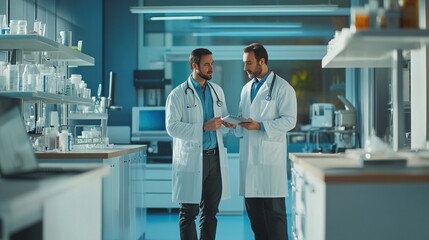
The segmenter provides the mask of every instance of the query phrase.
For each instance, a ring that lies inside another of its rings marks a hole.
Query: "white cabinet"
[[[179,208],[179,204],[172,202],[172,175],[171,164],[145,164],[145,172],[144,187],[141,193],[145,203],[145,208]]]
[[[238,195],[239,183],[239,154],[228,154],[229,172],[230,188],[231,194],[231,198],[226,200],[221,201],[219,208],[219,214],[231,214],[242,215],[244,211],[244,198]]]
[[[293,240],[315,239],[324,239],[320,237],[325,235],[324,221],[326,212],[325,203],[326,189],[324,184],[306,173],[299,165],[293,165],[291,172],[292,172],[292,228],[292,232]]]
[[[111,173],[102,180],[102,214],[103,218],[102,225],[102,240],[119,240],[126,239],[135,240],[144,238],[146,227],[146,210],[144,200],[141,196],[141,192],[144,191],[144,167],[146,160],[146,146],[142,145],[118,145],[113,148],[82,150],[81,151],[75,150],[71,152],[64,153],[56,152],[45,152],[36,154],[39,162],[46,166],[73,166],[71,167],[83,166],[87,167],[94,166],[108,166]],[[84,199],[87,196],[80,196]]]
[[[5,240],[13,239],[58,240],[58,239],[65,240],[79,239],[86,240],[99,240],[103,239],[101,235],[102,219],[101,213],[102,191],[102,178],[110,173],[108,167],[101,167],[81,174],[60,176],[53,178],[29,181],[17,180],[0,180],[0,239]]]
[[[172,201],[172,175],[171,164],[145,164],[145,183],[144,192],[142,192],[146,208],[179,208],[179,204]],[[230,186],[231,194],[231,199],[221,201],[219,208],[219,214],[243,214],[244,208],[244,198],[238,195],[238,165],[239,163],[238,154],[229,154],[228,153]]]
[[[372,240],[387,239],[391,240],[414,239],[429,239],[429,230],[426,226],[429,221],[429,209],[426,204],[429,200],[429,173],[426,162],[415,162],[411,168],[363,168],[358,166],[357,162],[340,155],[308,154],[294,154],[291,158],[293,162],[292,170],[293,202],[293,240]]]

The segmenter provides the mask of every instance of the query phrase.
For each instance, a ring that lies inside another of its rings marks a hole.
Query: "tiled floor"
[[[147,213],[147,223],[146,240],[179,240],[178,215],[178,211],[173,211],[169,214],[167,210],[154,210],[150,209]],[[218,226],[216,239],[223,240],[249,240],[254,239],[252,230],[251,229],[247,214],[245,213],[242,215],[218,215]],[[196,222],[196,223],[198,227],[198,222]]]
[[[178,215],[177,210],[170,213],[166,210],[148,210],[147,219],[147,225],[146,240],[179,240]],[[253,239],[253,235],[247,215],[243,214],[244,215],[218,215],[218,226],[216,239],[225,240],[236,240]],[[198,222],[196,222],[196,223],[198,227]]]

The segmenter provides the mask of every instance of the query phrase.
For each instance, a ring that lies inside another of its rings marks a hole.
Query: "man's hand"
[[[215,117],[204,123],[203,128],[204,131],[214,131],[218,129],[222,126],[223,122],[224,121],[220,118],[222,117]]]
[[[232,128],[235,129],[236,127],[236,125],[234,124],[229,123],[224,121],[223,124],[224,126],[228,128]]]
[[[248,122],[245,122],[239,123],[239,125],[248,130],[260,130],[260,124],[252,119],[250,118],[248,118]]]

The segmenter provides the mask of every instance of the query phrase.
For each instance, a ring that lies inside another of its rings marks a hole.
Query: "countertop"
[[[66,160],[73,159],[105,159],[112,158],[132,153],[140,151],[145,150],[147,146],[145,145],[114,145],[113,147],[109,147],[101,149],[75,150],[68,152],[36,152],[37,159],[62,159]]]
[[[42,218],[44,201],[59,193],[76,187],[86,182],[103,177],[109,174],[110,169],[106,166],[95,168],[86,172],[74,175],[65,174],[57,177],[53,177],[40,180],[33,180],[29,181],[21,180],[0,179],[0,219],[6,220],[10,230],[19,229],[37,221]]]
[[[371,182],[375,183],[402,182],[429,182],[429,158],[408,157],[406,166],[400,167],[378,166],[366,167],[362,167],[358,161],[349,157],[344,154],[330,154],[308,153],[290,153],[289,156],[294,163],[299,165],[307,172],[326,183],[366,183]]]

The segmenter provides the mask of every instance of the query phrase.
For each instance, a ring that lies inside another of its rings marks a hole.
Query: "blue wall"
[[[104,1],[103,32],[103,61],[104,65],[102,78],[104,86],[108,86],[109,76],[110,71],[116,72],[116,95],[115,104],[124,108],[120,111],[111,111],[109,117],[109,121],[108,125],[126,125],[131,126],[131,108],[137,104],[136,94],[133,82],[133,72],[137,67],[137,57],[138,53],[137,46],[137,15],[130,12],[129,7],[138,5],[138,0],[124,0],[120,1]],[[108,96],[108,89],[104,87],[104,95]]]

